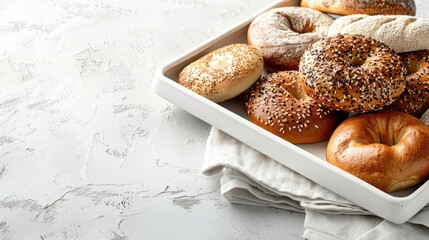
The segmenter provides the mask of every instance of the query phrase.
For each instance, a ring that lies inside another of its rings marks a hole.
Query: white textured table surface
[[[218,179],[202,176],[200,172],[206,139],[210,126],[155,95],[150,86],[155,69],[164,62],[216,34],[269,3],[269,0],[154,0],[134,1],[130,0],[18,1],[9,0],[0,2],[0,239],[256,239],[300,239],[303,229],[304,214],[266,208],[229,205],[220,197]],[[417,0],[418,16],[428,16],[429,4],[423,0]]]

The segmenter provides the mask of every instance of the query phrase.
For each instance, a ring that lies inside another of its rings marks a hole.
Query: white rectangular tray
[[[385,193],[348,173],[326,162],[325,155],[326,142],[311,144],[294,145],[255,125],[247,120],[243,99],[239,97],[227,102],[220,104],[215,103],[183,87],[177,83],[179,73],[187,64],[220,47],[233,43],[246,42],[246,35],[248,26],[255,17],[268,9],[276,7],[297,5],[299,1],[287,0],[278,0],[247,19],[209,41],[203,43],[159,68],[154,77],[153,86],[156,93],[167,100],[173,103],[204,121],[225,132],[284,165],[358,205],[385,219],[398,223],[406,222],[427,204],[429,203],[429,181],[417,187],[391,194]]]

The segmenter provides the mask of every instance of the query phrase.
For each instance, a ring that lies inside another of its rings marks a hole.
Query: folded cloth
[[[398,225],[387,221],[375,216],[371,213],[275,161],[219,130],[213,127],[208,138],[202,171],[206,175],[221,174],[221,194],[228,202],[259,206],[266,206],[306,213],[304,239],[379,239],[420,239],[429,237],[429,207],[423,209],[407,223]]]

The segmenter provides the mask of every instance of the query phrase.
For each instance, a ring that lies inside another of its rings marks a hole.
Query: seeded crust
[[[350,112],[365,112],[379,110],[390,104],[397,99],[404,89],[404,78],[406,73],[406,69],[399,56],[392,50],[385,45],[365,36],[352,34],[328,37],[313,44],[304,54],[300,63],[300,70],[305,92],[316,101],[322,105],[334,110],[340,110]]]
[[[264,61],[268,68],[268,70],[272,69],[287,70],[297,70],[300,58],[308,46],[327,35],[328,28],[332,24],[333,19],[327,15],[318,11],[312,9],[297,7],[284,7],[272,9],[260,15],[254,19],[249,27],[247,36],[249,44],[254,46],[261,50],[264,57]]]
[[[331,26],[329,27],[328,36],[331,36],[339,34],[361,34],[372,38],[387,45],[393,50],[398,53],[415,51],[429,49],[429,19],[415,17],[402,15],[378,15],[374,16],[359,14],[354,15],[344,16],[335,20]]]
[[[327,147],[326,159],[330,163],[352,174],[385,192],[389,192],[401,190],[412,186],[426,179],[429,175],[429,127],[417,118],[405,113],[387,110],[355,115],[342,122],[334,132],[329,141]]]
[[[215,102],[222,102],[234,98],[249,88],[260,76],[264,66],[262,54],[254,47],[243,44],[233,44],[221,48],[214,51],[193,62],[184,68],[180,74],[178,82],[185,87]]]
[[[307,96],[303,90],[299,80],[299,73],[296,71],[284,71],[270,74],[262,78],[255,83],[248,92],[247,97],[246,107],[248,115],[250,121],[280,137],[292,143],[312,143],[322,141],[328,139],[339,123],[347,117],[347,114],[343,112],[332,111],[319,105],[312,99]]]
[[[318,10],[324,12],[341,15],[361,14],[376,15],[410,15],[414,16],[416,13],[416,6],[414,0],[301,0],[301,7],[307,7]]]
[[[396,110],[410,114],[416,117],[420,117],[429,107],[429,50],[419,51],[407,53],[399,54],[402,60],[405,64],[407,68],[407,74],[405,83],[405,87],[404,91],[399,97],[392,105],[387,107],[391,109]]]

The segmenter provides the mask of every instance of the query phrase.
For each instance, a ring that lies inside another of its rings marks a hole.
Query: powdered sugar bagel
[[[328,36],[332,36],[338,34],[346,34],[348,33],[365,35],[385,44],[398,53],[415,51],[429,49],[429,20],[427,19],[402,15],[378,15],[372,16],[359,14],[341,17],[335,20],[331,26],[329,27]]]
[[[316,41],[326,36],[329,27],[332,23],[333,19],[327,15],[318,11],[312,9],[296,7],[283,7],[270,10],[256,17],[249,27],[248,32],[248,43],[256,47],[262,51],[264,58],[264,62],[270,67],[282,70],[298,69],[299,61],[306,48]]]

